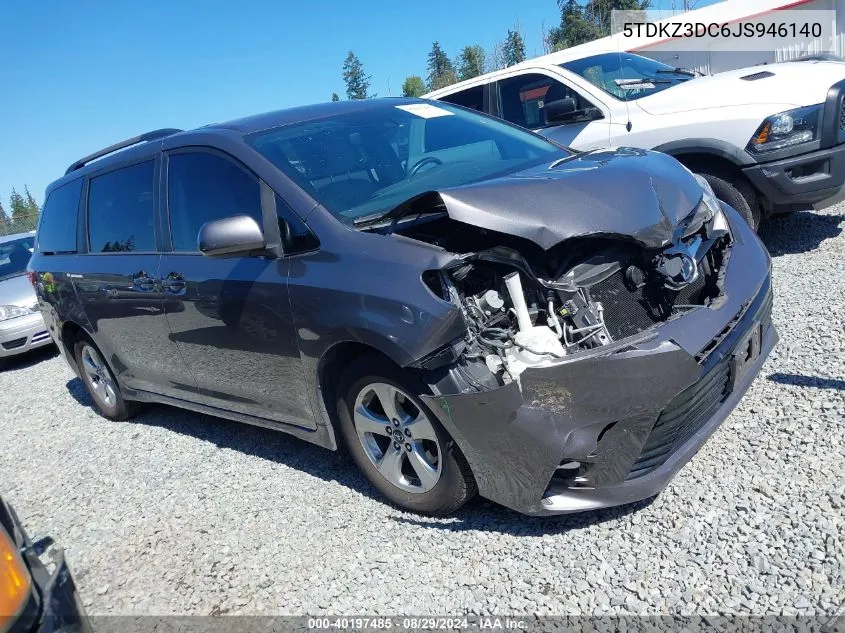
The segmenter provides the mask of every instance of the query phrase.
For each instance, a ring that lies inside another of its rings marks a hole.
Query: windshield
[[[4,241],[0,242],[0,280],[25,273],[26,269],[31,257],[34,246],[35,236],[26,236],[28,237],[18,239],[11,241]]]
[[[495,119],[446,104],[416,103],[387,100],[362,111],[341,114],[290,125],[251,135],[247,140],[253,147],[296,182],[340,220],[351,224],[355,219],[385,213],[412,197],[428,191],[457,186],[520,170],[532,164],[570,155],[568,151],[541,138]]]
[[[626,53],[605,53],[563,63],[560,66],[580,76],[609,94],[621,100],[630,101],[651,95],[694,78],[694,72],[684,69],[677,69],[665,64],[643,57]]]

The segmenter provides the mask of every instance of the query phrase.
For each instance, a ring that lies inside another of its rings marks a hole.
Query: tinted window
[[[282,243],[285,254],[293,254],[313,250],[319,246],[319,241],[304,222],[276,195],[276,206]]]
[[[544,110],[545,103],[570,97],[575,99],[577,109],[581,110],[591,106],[588,101],[562,83],[548,76],[537,73],[529,73],[499,81],[500,117],[516,124],[531,129],[547,126]]]
[[[39,251],[45,253],[68,252],[77,252],[77,214],[83,179],[79,178],[52,191],[45,202],[38,230],[37,242]]]
[[[154,223],[154,162],[150,161],[116,170],[91,179],[89,186],[88,203],[89,252],[150,252],[156,250]]]
[[[262,226],[262,219],[259,184],[256,177],[247,173],[232,161],[208,152],[193,152],[170,155],[168,166],[168,198],[172,245],[174,251],[196,251],[199,229],[207,222],[237,215],[248,215]]]
[[[478,86],[458,92],[440,98],[440,100],[466,107],[479,111],[483,111],[483,102],[484,86]]]
[[[461,185],[498,175],[514,172],[565,155],[567,151],[543,139],[493,118],[444,103],[408,102],[386,100],[370,104],[364,109],[325,116],[250,135],[247,141],[339,219],[348,222],[383,212],[423,192]]]
[[[30,259],[35,240],[34,236],[26,236],[28,237],[7,241],[0,241],[0,280],[11,277],[23,274],[25,271]]]

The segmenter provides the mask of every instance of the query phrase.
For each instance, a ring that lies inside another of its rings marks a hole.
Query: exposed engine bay
[[[394,226],[396,233],[437,245],[459,255],[454,264],[440,271],[427,271],[422,278],[434,293],[459,307],[468,329],[460,361],[478,378],[484,365],[501,385],[517,379],[525,368],[549,365],[572,354],[618,342],[697,308],[718,306],[723,297],[722,282],[730,252],[731,238],[726,221],[715,200],[702,202],[686,221],[675,227],[673,240],[661,248],[650,248],[623,235],[601,235],[573,238],[546,250],[528,240],[464,224],[431,209],[405,226]]]

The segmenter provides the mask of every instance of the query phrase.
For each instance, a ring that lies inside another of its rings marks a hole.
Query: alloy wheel
[[[81,351],[82,368],[85,373],[94,396],[99,402],[107,407],[111,407],[115,406],[116,400],[116,387],[111,375],[105,363],[97,350],[89,345],[85,345]]]
[[[435,487],[440,478],[442,470],[441,448],[433,425],[426,414],[416,406],[410,396],[396,386],[385,383],[371,383],[361,389],[356,399],[353,414],[353,419],[358,438],[368,458],[387,481],[404,491],[414,493],[424,493]]]

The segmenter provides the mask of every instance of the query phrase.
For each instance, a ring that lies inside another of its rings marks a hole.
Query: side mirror
[[[570,97],[544,103],[543,109],[546,123],[560,122],[574,118],[576,111],[576,104],[574,99]]]
[[[244,214],[205,223],[200,229],[198,236],[198,248],[203,255],[210,257],[228,257],[245,255],[252,251],[264,249],[266,245],[262,230],[254,219]]]

